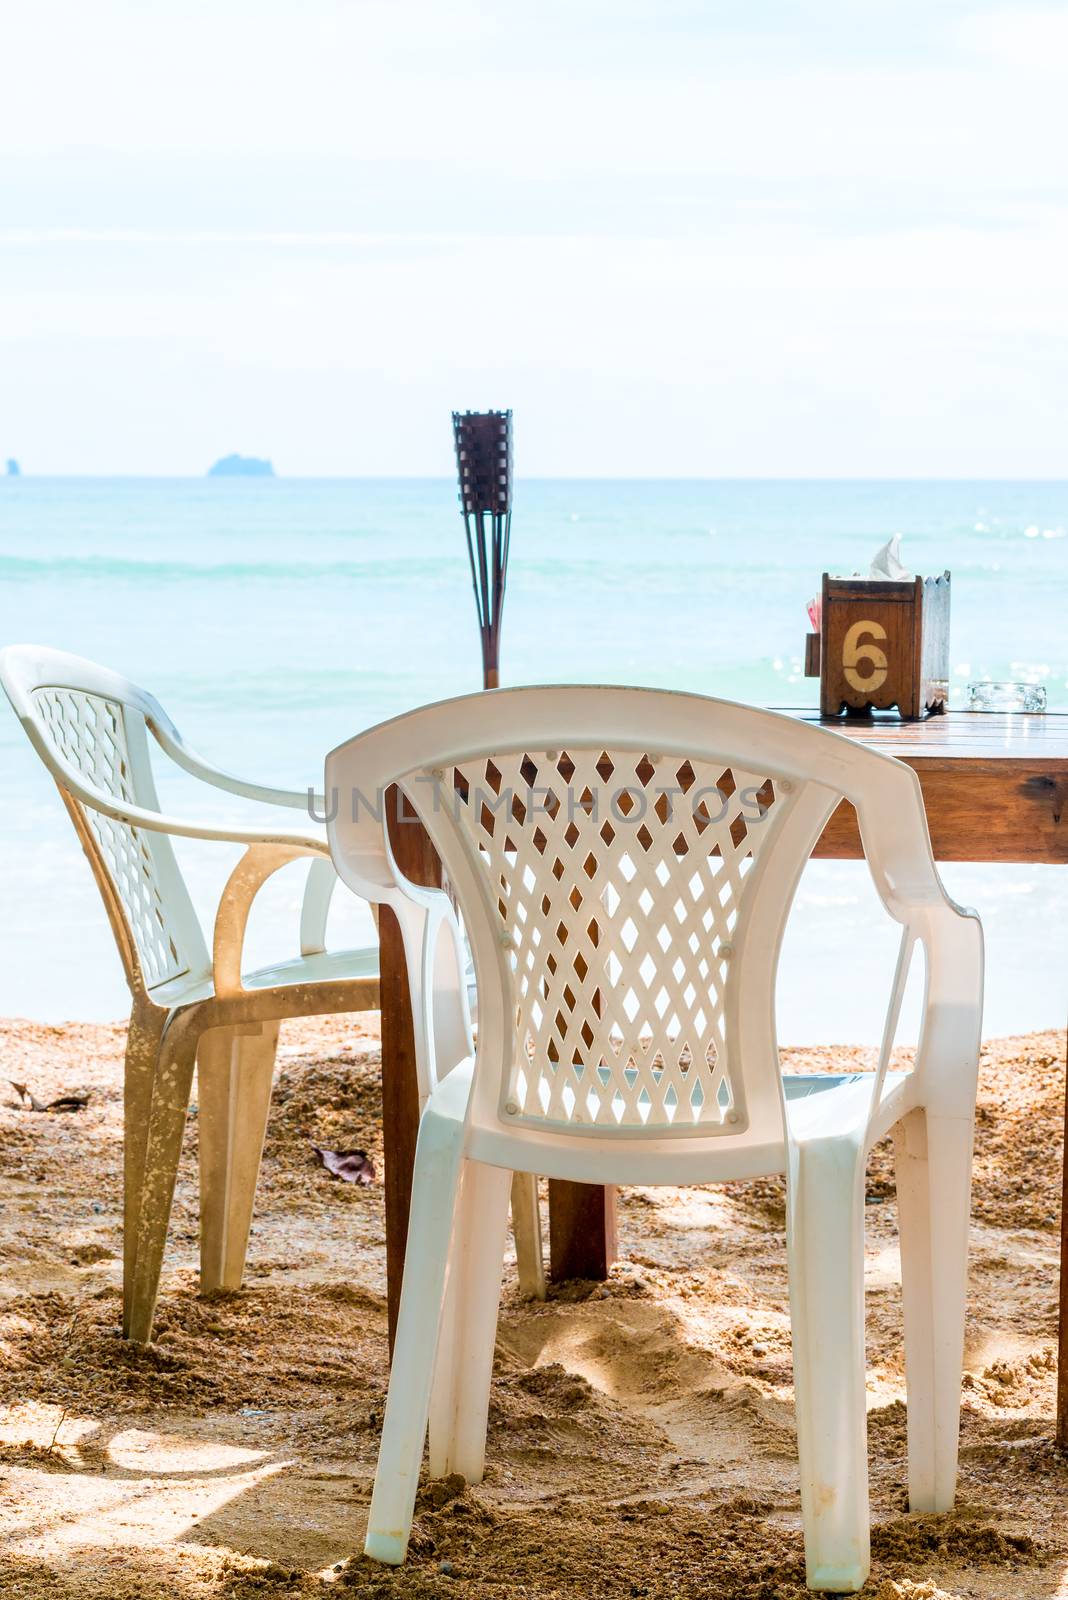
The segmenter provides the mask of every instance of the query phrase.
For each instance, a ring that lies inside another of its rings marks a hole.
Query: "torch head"
[[[511,512],[513,478],[512,411],[501,411],[452,413],[459,482],[459,498],[465,514],[484,512],[503,514]]]

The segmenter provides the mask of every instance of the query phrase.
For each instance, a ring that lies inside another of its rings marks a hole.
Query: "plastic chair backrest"
[[[501,1124],[590,1137],[781,1136],[783,1116],[774,1012],[775,976],[781,938],[800,873],[839,798],[915,788],[914,776],[898,763],[792,719],[724,702],[649,690],[556,688],[501,691],[423,709],[357,738],[327,759],[334,862],[356,892],[389,900],[397,871],[368,787],[399,780],[424,821],[459,899],[479,981],[479,1027],[474,1116]],[[919,806],[907,856],[933,870]]]
[[[745,960],[747,890],[784,800],[771,778],[732,765],[570,745],[559,753],[506,751],[457,763],[447,775],[453,819],[494,911],[495,932],[506,945],[518,1042],[500,1093],[509,1118],[564,1129],[707,1133],[736,1126],[743,1091],[732,1055],[727,1008],[728,962]]]
[[[0,657],[0,679],[38,754],[52,773],[93,867],[112,924],[131,989],[148,991],[182,976],[201,977],[211,970],[203,936],[169,839],[164,834],[133,826],[82,803],[69,789],[71,775],[107,799],[159,811],[146,732],[157,705],[150,695],[120,676],[79,657],[48,649],[18,646],[4,651]]]

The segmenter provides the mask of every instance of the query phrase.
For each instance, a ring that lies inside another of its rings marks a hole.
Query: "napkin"
[[[913,576],[900,559],[900,535],[895,535],[873,556],[868,576],[873,579],[886,580],[910,580]]]

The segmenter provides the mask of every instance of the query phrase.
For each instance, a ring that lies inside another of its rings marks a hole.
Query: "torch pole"
[[[459,486],[480,637],[484,689],[499,688],[500,645],[510,546],[512,495],[512,413],[452,413]],[[549,1194],[551,1273],[554,1279],[605,1278],[616,1255],[615,1188],[550,1179]],[[512,1209],[521,1292],[530,1297],[545,1298],[545,1283],[536,1177],[519,1173],[513,1178]]]

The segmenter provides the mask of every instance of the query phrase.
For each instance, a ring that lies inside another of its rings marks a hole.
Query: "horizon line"
[[[524,474],[516,482],[541,483],[622,483],[645,484],[668,483],[718,484],[727,483],[872,483],[924,483],[1057,484],[1068,483],[1068,474],[1004,474],[1000,475],[942,474],[718,474],[714,475],[605,473],[585,474],[565,473],[557,474]],[[165,472],[31,472],[21,469],[13,474],[0,474],[0,484],[35,482],[163,482],[264,484],[330,482],[365,483],[455,483],[455,475],[438,473],[400,474],[364,473],[313,473],[229,474]]]

